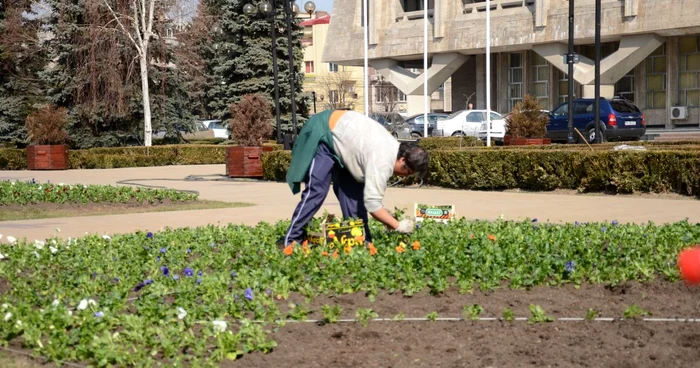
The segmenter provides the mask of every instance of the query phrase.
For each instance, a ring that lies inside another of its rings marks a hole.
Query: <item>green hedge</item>
[[[447,149],[465,147],[481,147],[485,146],[485,143],[477,138],[468,136],[460,138],[458,137],[430,137],[422,138],[417,142],[420,146],[428,150],[441,149]]]
[[[225,164],[226,146],[220,145],[167,145],[162,146],[142,147],[129,147],[95,148],[84,150],[69,150],[70,169],[97,169],[112,168],[178,165]],[[0,149],[0,170],[22,170],[27,168],[26,155],[23,149]],[[265,144],[273,147],[274,150],[281,150],[283,145],[273,144]]]
[[[0,170],[21,170],[27,168],[27,162],[26,157],[25,150],[21,149],[5,148],[0,148]]]
[[[700,195],[700,152],[664,150],[641,151],[559,150],[510,149],[506,150],[431,150],[430,170],[425,179],[425,184],[448,188],[479,190],[521,189],[539,191],[562,189],[573,189],[590,192],[632,193],[637,192],[673,192],[685,195]],[[263,159],[263,172],[266,180],[284,181],[290,158],[290,152],[281,151],[266,154]]]

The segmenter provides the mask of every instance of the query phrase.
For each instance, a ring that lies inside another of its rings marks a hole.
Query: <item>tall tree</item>
[[[0,141],[15,145],[23,145],[27,140],[24,124],[25,119],[42,100],[38,80],[37,74],[44,64],[44,55],[40,46],[40,18],[31,10],[31,0],[14,0],[8,1],[0,0]]]
[[[210,93],[210,106],[215,116],[228,120],[228,105],[237,101],[245,94],[262,93],[274,104],[274,88],[271,33],[271,27],[275,24],[277,35],[277,52],[279,76],[280,105],[283,123],[282,129],[288,132],[292,131],[291,120],[291,99],[290,70],[288,60],[288,31],[292,33],[297,114],[299,124],[303,121],[302,116],[308,116],[308,107],[306,99],[301,95],[303,77],[300,72],[300,66],[303,55],[301,44],[302,31],[298,24],[298,19],[293,20],[291,30],[286,27],[284,6],[290,2],[285,0],[275,0],[277,11],[273,20],[258,13],[249,17],[244,14],[243,7],[247,2],[257,7],[260,1],[254,0],[232,0],[226,1],[210,0],[209,5],[211,14],[221,14],[220,21],[213,29],[214,54],[211,63],[212,83]]]

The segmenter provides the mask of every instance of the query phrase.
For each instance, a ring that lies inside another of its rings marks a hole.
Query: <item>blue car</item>
[[[646,123],[644,115],[638,107],[628,100],[617,98],[610,99],[600,98],[600,128],[603,135],[604,141],[623,140],[637,140],[646,134]],[[595,129],[594,98],[589,98],[574,99],[573,111],[574,115],[573,120],[574,127],[579,130],[589,143],[595,142]],[[568,131],[568,102],[561,104],[549,113],[549,123],[547,127],[547,135],[554,141],[567,141]],[[582,141],[578,133],[574,132],[574,137],[577,142]]]

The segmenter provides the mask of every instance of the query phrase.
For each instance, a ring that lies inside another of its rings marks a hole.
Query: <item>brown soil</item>
[[[387,322],[372,321],[366,329],[357,323],[344,323],[319,325],[312,323],[289,323],[271,336],[279,345],[271,354],[256,353],[245,355],[235,362],[224,362],[225,367],[503,367],[529,366],[544,367],[695,367],[700,357],[700,322],[648,322],[637,319],[617,320],[613,322],[589,321],[574,322],[559,321],[543,324],[529,324],[525,321]],[[529,304],[539,305],[552,317],[585,317],[589,307],[601,312],[600,317],[621,318],[625,310],[635,303],[654,317],[700,317],[700,288],[692,288],[680,283],[654,282],[649,284],[630,283],[615,287],[583,285],[579,290],[569,286],[558,288],[539,287],[532,290],[501,290],[490,293],[459,294],[453,290],[441,296],[422,294],[407,298],[397,295],[379,295],[373,304],[362,294],[316,298],[310,306],[310,319],[322,319],[320,308],[323,304],[338,305],[344,308],[343,318],[353,318],[357,308],[372,308],[380,317],[389,318],[402,311],[407,317],[423,317],[436,310],[440,317],[460,317],[464,306],[479,304],[484,308],[483,317],[501,317],[505,308],[511,308],[516,317],[530,317]]]

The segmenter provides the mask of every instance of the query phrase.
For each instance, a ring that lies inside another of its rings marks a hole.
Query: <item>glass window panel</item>
[[[664,89],[664,85],[663,80],[664,80],[663,75],[648,75],[647,78],[647,89],[652,91],[655,90],[662,90]]]
[[[689,72],[691,73],[680,73],[679,81],[680,87],[681,89],[696,88],[697,86],[697,73],[693,72]]]
[[[657,108],[665,108],[666,106],[666,92],[653,92],[654,98],[654,107]]]
[[[687,92],[687,98],[686,105],[691,106],[700,106],[700,90],[690,90],[688,91]]]
[[[700,54],[694,54],[692,55],[688,55],[687,58],[687,65],[686,67],[688,71],[693,70],[700,70]]]
[[[522,57],[520,53],[516,53],[514,54],[510,54],[509,56],[510,60],[509,65],[511,67],[521,67],[522,63],[521,62],[521,57]]]
[[[679,40],[679,45],[680,53],[685,54],[690,53],[694,53],[698,51],[698,38],[695,36],[689,36],[687,37],[681,37]]]
[[[512,77],[511,82],[516,83],[520,83],[523,81],[522,78],[522,74],[523,74],[521,69],[514,69],[511,71],[511,75]]]

